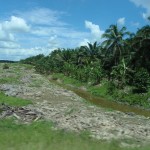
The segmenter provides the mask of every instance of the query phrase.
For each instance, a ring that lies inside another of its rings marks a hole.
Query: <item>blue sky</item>
[[[2,1],[0,1],[0,59],[18,60],[24,58],[42,53],[46,55],[56,48],[73,48],[78,47],[85,44],[86,46],[87,42],[102,41],[101,36],[108,27],[112,24],[118,24],[118,26],[126,26],[129,31],[134,32],[139,28],[149,23],[146,18],[150,15],[150,0],[6,0]]]

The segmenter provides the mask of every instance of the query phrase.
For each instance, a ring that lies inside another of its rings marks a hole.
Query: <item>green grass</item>
[[[60,79],[61,80],[63,85],[73,85],[74,87],[78,87],[85,86],[87,88],[88,92],[90,92],[92,95],[104,98],[111,99],[113,98],[109,95],[107,95],[107,90],[108,84],[103,81],[104,82],[102,86],[91,86],[85,83],[83,83],[77,80],[70,77],[65,76],[64,74],[59,73],[55,73],[52,75],[52,79],[53,77],[56,81],[56,79]]]
[[[19,77],[14,78],[16,77],[7,77],[3,78],[0,78],[0,84],[5,84],[9,83],[9,84],[13,83],[17,84],[15,83],[19,83],[18,78]]]
[[[2,103],[12,106],[25,106],[29,104],[33,104],[32,103],[30,100],[26,100],[19,98],[8,96],[7,97],[4,93],[0,92],[0,103]]]
[[[107,84],[105,83],[101,86],[90,86],[88,89],[88,91],[92,94],[96,96],[105,97],[106,99],[107,91]]]
[[[22,66],[25,67],[26,70],[30,70],[34,68],[34,66],[33,65],[25,64],[18,63],[18,66]]]
[[[150,102],[149,104],[147,100],[150,96],[150,92],[143,94],[129,93],[128,94],[124,92],[124,90],[115,89],[111,94],[108,94],[107,89],[108,86],[106,82],[104,85],[100,86],[92,86],[88,88],[88,91],[92,94],[96,96],[104,98],[108,100],[119,102],[125,103],[130,105],[137,106],[137,105],[145,108],[150,108]]]
[[[25,70],[30,70],[34,68],[33,66],[24,64],[17,63],[15,64],[11,64],[11,66],[15,72],[20,72],[23,67],[24,69]]]
[[[52,78],[55,79],[62,79],[60,80],[64,83],[62,84],[71,85],[72,85],[76,87],[80,87],[80,86],[84,85],[84,84],[77,80],[70,77],[68,77],[63,74],[59,73],[56,73],[52,75]]]
[[[107,91],[108,85],[106,81],[103,81],[102,86],[91,86],[85,83],[83,83],[77,80],[70,77],[65,76],[64,74],[58,73],[54,73],[52,76],[53,79],[55,80],[60,79],[62,83],[62,87],[64,85],[71,85],[75,87],[79,87],[83,86],[87,88],[88,92],[95,96],[107,99],[108,100],[113,100],[113,97],[107,94]]]
[[[148,94],[131,94],[125,95],[122,99],[118,100],[122,102],[124,103],[124,102],[129,104],[130,105],[137,105],[142,107],[148,109],[150,108],[150,103],[147,101],[150,96],[150,94],[146,93]]]
[[[7,64],[9,67],[9,69],[3,69],[3,67],[6,63],[0,63],[0,70],[1,72],[5,70],[7,72],[19,72],[22,67],[24,67],[25,70],[30,70],[34,68],[34,66],[28,64],[14,63],[8,63]]]
[[[108,143],[109,142],[103,141],[93,140],[89,138],[88,138],[87,134],[83,133],[81,134],[69,133],[61,130],[61,131],[52,130],[52,126],[53,127],[51,123],[42,121],[43,122],[36,122],[29,125],[22,125],[14,123],[13,120],[8,119],[10,120],[0,120],[0,148],[3,150],[131,150],[131,148],[121,148],[116,141]],[[149,150],[149,147],[141,148],[136,148],[133,150]]]

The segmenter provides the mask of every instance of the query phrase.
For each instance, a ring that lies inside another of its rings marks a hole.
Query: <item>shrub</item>
[[[109,95],[113,95],[116,89],[116,86],[114,82],[112,81],[111,80],[108,84],[107,88],[107,92]]]
[[[142,94],[128,94],[127,96],[126,94],[122,100],[121,98],[122,102],[126,102],[131,105],[135,105],[142,106],[149,108],[150,105],[148,103],[147,98],[148,100],[148,95]]]
[[[8,64],[4,64],[3,67],[3,69],[9,69],[9,65]]]
[[[144,93],[148,91],[148,89],[150,81],[150,76],[147,70],[143,68],[140,68],[138,71],[137,69],[134,75],[133,82],[133,86],[135,86],[135,90],[134,88],[133,92],[138,93]]]

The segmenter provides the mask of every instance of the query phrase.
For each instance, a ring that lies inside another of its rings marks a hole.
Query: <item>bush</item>
[[[108,83],[107,92],[109,95],[113,95],[116,89],[116,86],[114,82],[112,81],[111,81]]]
[[[9,69],[9,65],[8,64],[4,64],[3,67],[3,69]]]
[[[141,68],[137,70],[136,71],[134,75],[133,82],[133,86],[135,86],[135,89],[132,91],[135,93],[144,93],[148,91],[150,80],[150,76],[147,70],[143,68]]]
[[[122,100],[121,98],[122,102],[126,102],[131,105],[136,105],[145,107],[149,108],[150,105],[148,103],[147,98],[148,100],[148,95],[142,94],[128,94],[130,95],[125,95],[123,99]]]

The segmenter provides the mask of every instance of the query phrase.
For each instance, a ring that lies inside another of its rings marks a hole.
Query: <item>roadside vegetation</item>
[[[150,94],[149,90],[150,80],[150,26],[148,25],[141,28],[134,34],[127,31],[125,27],[120,28],[116,25],[111,25],[105,32],[103,35],[103,42],[99,44],[97,42],[93,43],[88,43],[88,46],[83,46],[73,49],[57,49],[52,52],[47,56],[45,56],[42,54],[36,56],[30,57],[24,60],[21,60],[22,63],[34,65],[37,72],[48,75],[53,74],[62,74],[72,80],[78,81],[78,85],[83,84],[88,85],[89,89],[93,94],[114,100],[120,102],[127,103],[131,105],[136,105],[144,107],[149,107],[149,100]]]
[[[15,150],[44,150],[42,149],[47,150],[53,149],[60,150],[71,150],[69,149],[75,150],[79,150],[77,149],[84,150],[97,150],[101,149],[106,150],[149,150],[149,147],[138,148],[120,147],[119,145],[120,141],[114,141],[110,142],[94,140],[88,137],[86,133],[77,134],[75,133],[69,133],[65,131],[61,130],[53,130],[53,126],[52,123],[42,121],[31,123],[33,124],[26,125],[20,124],[16,124],[13,119],[6,119],[4,120],[0,120],[0,145],[1,149],[6,150],[10,150],[8,149]],[[129,141],[130,144],[132,144],[132,141]]]

